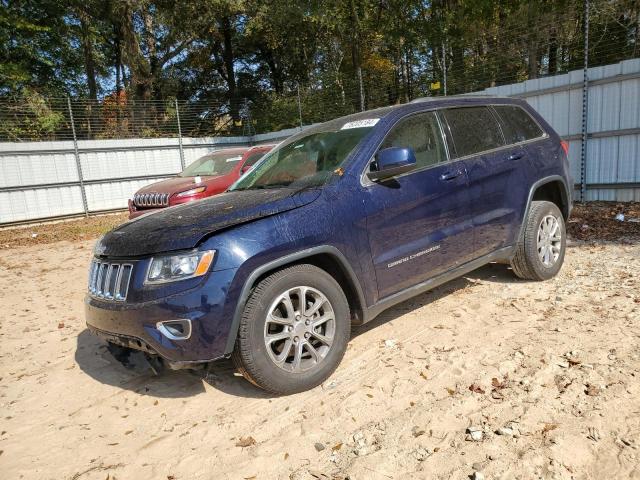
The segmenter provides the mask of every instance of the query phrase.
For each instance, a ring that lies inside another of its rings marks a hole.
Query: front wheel
[[[250,295],[243,312],[232,358],[239,371],[250,381],[259,387],[276,394],[291,394],[312,388],[320,384],[330,376],[341,361],[347,346],[350,330],[350,313],[348,303],[343,291],[333,277],[320,268],[307,264],[292,266],[274,273],[259,282]]]
[[[514,257],[511,261],[511,265],[514,272],[520,278],[531,280],[546,280],[555,276],[563,264],[566,246],[566,233],[564,219],[558,207],[553,203],[546,201],[533,201],[524,224]]]

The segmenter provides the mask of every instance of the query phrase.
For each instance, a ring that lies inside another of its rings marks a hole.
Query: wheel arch
[[[550,178],[546,178],[540,183],[535,184],[532,188],[532,192],[530,195],[528,207],[529,209],[531,201],[544,200],[549,201],[557,205],[564,217],[565,221],[568,219],[570,212],[570,199],[564,179],[561,177],[556,178],[552,177]]]
[[[225,349],[225,355],[229,355],[233,351],[243,310],[254,286],[265,277],[283,268],[298,264],[311,264],[325,271],[335,279],[343,290],[349,303],[353,324],[360,324],[363,320],[363,315],[366,305],[363,292],[358,278],[342,252],[335,247],[328,245],[322,245],[289,254],[259,266],[251,272],[245,281],[235,309],[230,330]]]
[[[566,222],[571,212],[571,198],[566,181],[561,175],[553,175],[537,180],[531,187],[529,191],[526,206],[522,216],[519,233],[517,239],[521,237],[527,217],[530,211],[533,200],[547,200],[547,198],[535,198],[536,192],[541,192],[537,195],[545,195],[554,189],[558,189],[560,198],[562,205],[558,205]]]

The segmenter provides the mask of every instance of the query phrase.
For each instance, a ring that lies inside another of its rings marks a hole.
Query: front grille
[[[136,207],[145,208],[150,208],[165,207],[169,205],[169,194],[165,193],[145,193],[141,194],[134,194],[134,203]]]
[[[91,264],[89,275],[89,291],[92,296],[108,300],[119,301],[125,301],[127,294],[132,272],[133,265],[129,264],[102,262],[94,258]]]

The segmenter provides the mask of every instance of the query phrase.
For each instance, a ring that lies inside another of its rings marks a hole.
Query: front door
[[[378,288],[378,299],[386,297],[423,281],[464,262],[472,250],[473,234],[469,213],[469,200],[467,188],[467,175],[464,162],[449,162],[438,120],[433,112],[413,114],[402,120],[391,129],[379,149],[391,147],[413,148],[417,165],[415,170],[385,181],[371,182],[364,176],[365,206],[370,249],[375,270]],[[375,168],[374,161],[370,168]]]

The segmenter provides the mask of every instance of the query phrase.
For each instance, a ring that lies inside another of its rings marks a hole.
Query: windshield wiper
[[[255,185],[247,187],[235,189],[232,191],[237,191],[254,190],[263,189],[282,188],[286,187],[290,185],[290,183],[272,183],[274,184],[256,185]]]

